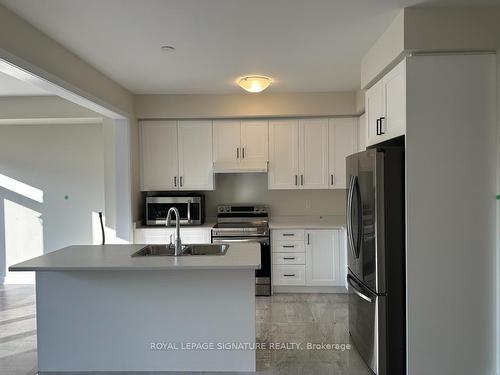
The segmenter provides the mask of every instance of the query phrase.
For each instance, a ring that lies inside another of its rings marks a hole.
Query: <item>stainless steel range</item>
[[[219,205],[217,208],[217,223],[212,229],[212,243],[256,242],[260,243],[261,253],[261,269],[256,271],[256,295],[261,296],[267,296],[271,295],[271,253],[270,244],[269,225],[268,206],[264,205],[246,204],[248,205]]]

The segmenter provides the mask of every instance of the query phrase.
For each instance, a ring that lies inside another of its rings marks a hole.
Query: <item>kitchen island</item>
[[[118,371],[255,371],[255,269],[260,268],[260,250],[256,243],[239,243],[230,245],[225,255],[138,257],[129,256],[147,245],[118,245],[72,246],[11,266],[10,271],[36,271],[36,282],[38,369],[40,374],[56,372]]]

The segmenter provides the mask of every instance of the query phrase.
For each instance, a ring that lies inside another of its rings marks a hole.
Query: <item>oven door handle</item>
[[[187,203],[187,220],[188,224],[191,224],[192,220],[191,222],[191,200],[188,200]]]
[[[347,278],[347,280],[349,284],[353,289],[354,293],[360,297],[361,298],[370,303],[373,303],[373,299],[365,294],[361,291],[358,288],[355,284],[358,284],[353,280],[352,276],[348,275]]]
[[[250,239],[231,239],[213,238],[211,243],[253,243],[251,242],[258,243],[262,243],[266,245],[268,245],[270,241],[266,238],[267,239],[248,238]]]

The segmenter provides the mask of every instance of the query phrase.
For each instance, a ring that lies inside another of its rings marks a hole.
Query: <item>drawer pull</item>
[[[297,275],[293,274],[285,274],[282,276],[289,277],[293,277]]]
[[[295,245],[284,245],[281,247],[286,248],[295,248]]]
[[[293,257],[283,257],[284,260],[294,260],[297,258]]]
[[[294,233],[284,233],[281,235],[286,236],[294,236]]]

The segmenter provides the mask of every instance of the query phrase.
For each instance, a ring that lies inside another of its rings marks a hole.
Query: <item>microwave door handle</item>
[[[191,223],[191,200],[188,200],[187,203],[187,221],[190,225]]]
[[[347,277],[347,280],[349,284],[353,289],[354,293],[356,294],[361,298],[370,303],[373,303],[373,299],[365,294],[357,288],[351,276],[349,274]]]

